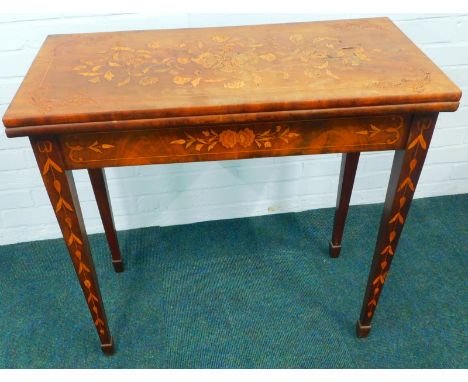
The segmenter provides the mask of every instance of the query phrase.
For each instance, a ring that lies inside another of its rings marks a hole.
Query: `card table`
[[[114,347],[93,262],[72,174],[74,169],[88,169],[116,272],[124,271],[104,174],[105,167],[333,153],[343,153],[333,231],[329,245],[330,256],[338,258],[360,152],[393,150],[395,154],[361,312],[357,322],[357,337],[367,337],[403,229],[429,146],[439,112],[452,112],[458,108],[462,91],[406,37],[387,17],[352,20],[229,27],[57,35],[47,37],[3,118],[7,137],[29,137],[37,164],[105,354],[113,354]]]

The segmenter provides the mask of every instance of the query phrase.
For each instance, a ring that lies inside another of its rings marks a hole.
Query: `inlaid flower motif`
[[[219,136],[219,140],[222,145],[226,148],[232,148],[236,145],[238,140],[238,136],[237,133],[231,130],[224,130]]]
[[[112,59],[114,64],[127,66],[134,67],[142,64],[148,61],[146,60],[151,57],[152,52],[144,49],[140,49],[136,50],[129,47],[118,46],[111,49],[115,52],[112,55]]]
[[[246,128],[238,132],[238,141],[240,145],[244,147],[248,147],[254,142],[255,136],[254,132],[250,129]]]
[[[192,61],[208,69],[211,68],[218,63],[218,59],[213,53],[209,52],[205,52],[192,59]]]

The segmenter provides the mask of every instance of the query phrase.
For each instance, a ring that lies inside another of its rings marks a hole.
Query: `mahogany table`
[[[8,137],[28,136],[40,171],[105,354],[112,354],[114,349],[72,175],[73,169],[88,169],[109,245],[115,270],[119,273],[123,268],[103,171],[105,167],[343,152],[334,227],[329,249],[332,257],[339,256],[344,226],[360,152],[390,150],[395,152],[385,203],[357,330],[358,337],[367,336],[410,206],[428,149],[439,112],[457,110],[461,94],[459,89],[387,18],[235,27],[59,35],[48,36],[3,119]]]

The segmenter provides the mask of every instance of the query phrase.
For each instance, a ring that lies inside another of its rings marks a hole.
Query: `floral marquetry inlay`
[[[226,149],[232,149],[238,146],[245,148],[249,148],[255,144],[257,148],[271,148],[274,142],[279,140],[289,144],[289,140],[300,136],[300,134],[295,132],[291,132],[289,128],[279,125],[272,129],[267,129],[260,133],[254,133],[253,129],[247,128],[237,130],[229,129],[223,130],[218,133],[212,129],[202,131],[202,135],[198,136],[185,132],[185,137],[171,142],[172,145],[183,145],[188,151],[191,147],[197,151],[210,151],[219,144]]]
[[[395,252],[398,233],[407,219],[403,211],[415,191],[415,186],[417,179],[414,179],[414,173],[417,166],[422,166],[420,162],[424,160],[421,154],[428,150],[428,144],[425,137],[426,131],[431,128],[432,119],[422,119],[416,122],[415,134],[411,138],[406,149],[410,155],[408,163],[408,167],[403,169],[404,174],[398,185],[395,197],[397,204],[387,223],[388,229],[388,236],[380,253],[379,271],[372,281],[372,292],[367,305],[367,310],[366,314],[369,319],[373,316],[377,303],[379,297],[386,279],[391,260]]]
[[[185,127],[138,129],[112,132],[75,134],[66,134],[59,138],[64,149],[65,159],[71,167],[78,168],[87,163],[113,164],[122,162],[141,163],[165,163],[176,158],[180,161],[186,161],[191,157],[195,160],[213,159],[216,154],[227,160],[226,155],[238,160],[241,156],[258,155],[263,156],[269,154],[289,153],[293,155],[311,153],[337,152],[342,149],[351,150],[370,151],[378,149],[396,149],[404,147],[408,133],[407,129],[409,117],[401,115],[389,115],[355,119],[351,118],[332,119],[317,119],[308,121],[276,122],[215,125],[208,125],[196,127]]]
[[[11,131],[16,135],[29,130],[31,126],[54,125],[49,131],[56,131],[64,123],[110,123],[99,130],[106,131],[126,127],[128,121],[156,119],[159,127],[175,126],[170,118],[189,118],[183,126],[199,126],[214,115],[220,123],[252,122],[255,113],[269,113],[260,116],[262,121],[289,121],[289,110],[301,115],[348,116],[349,107],[357,114],[361,108],[376,108],[372,115],[389,112],[411,111],[414,104],[423,110],[454,110],[460,96],[458,88],[387,18],[370,19],[255,25],[212,28],[168,29],[56,35],[46,39],[4,119],[7,127],[28,127],[22,131]],[[89,127],[77,125],[76,131],[91,131]],[[380,137],[392,134],[380,133]]]
[[[104,143],[100,143],[96,140],[92,143],[84,146],[79,144],[73,144],[66,142],[65,144],[69,150],[68,153],[70,159],[76,162],[83,162],[83,157],[82,152],[86,150],[90,150],[96,153],[102,153],[103,151],[113,149],[115,146],[111,144]]]
[[[351,46],[338,38],[329,36],[311,37],[299,33],[283,36],[284,41],[272,39],[268,44],[258,41],[253,37],[239,37],[232,34],[211,35],[211,38],[199,39],[164,47],[157,41],[149,41],[142,43],[138,47],[122,45],[111,46],[91,58],[84,58],[75,63],[72,69],[76,74],[91,83],[98,84],[108,83],[120,88],[131,83],[141,86],[161,86],[163,82],[185,87],[197,87],[204,84],[215,83],[227,89],[236,89],[248,86],[260,87],[266,78],[271,77],[287,82],[291,81],[293,74],[295,80],[311,82],[325,76],[337,81],[341,79],[336,69],[351,68],[372,61],[364,47],[358,44]],[[292,74],[288,68],[294,69]]]
[[[401,135],[401,131],[404,125],[404,120],[401,116],[391,117],[392,122],[396,122],[394,126],[380,127],[374,123],[370,123],[369,128],[355,132],[360,135],[365,136],[370,140],[372,140],[376,137],[385,136],[387,144],[392,144],[396,142],[400,139]]]

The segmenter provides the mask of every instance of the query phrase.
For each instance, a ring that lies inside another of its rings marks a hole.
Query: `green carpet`
[[[25,243],[0,247],[0,368],[349,368],[468,368],[468,307],[467,303],[468,235],[468,194],[415,200],[373,323],[373,329],[368,339],[356,339],[355,324],[361,305],[382,205],[355,206],[350,208],[341,258],[332,260],[327,254],[334,209],[326,209],[261,217],[209,222],[180,226],[149,228],[118,232],[126,269],[121,275],[113,272],[104,235],[94,235],[90,238],[111,330],[115,338],[117,351],[111,358],[103,355],[62,239]]]

